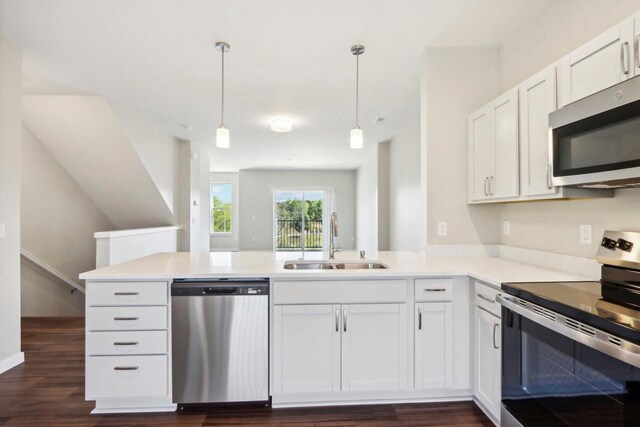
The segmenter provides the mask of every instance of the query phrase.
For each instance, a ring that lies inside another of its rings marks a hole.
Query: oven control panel
[[[640,232],[612,231],[605,231],[599,248],[596,255],[597,261],[603,264],[638,269],[640,269]]]

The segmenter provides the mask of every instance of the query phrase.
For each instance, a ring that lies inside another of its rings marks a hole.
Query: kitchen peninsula
[[[500,418],[492,404],[499,406],[499,345],[495,340],[501,311],[495,300],[502,282],[577,280],[585,278],[493,257],[427,257],[408,252],[380,252],[369,254],[366,262],[380,262],[389,268],[294,270],[284,269],[285,261],[297,260],[295,254],[266,252],[186,253],[161,253],[84,273],[80,276],[87,281],[87,360],[86,399],[96,401],[95,413],[173,411],[176,407],[172,392],[172,350],[171,285],[177,279],[248,279],[265,278],[269,280],[269,393],[273,407],[395,402],[454,401],[475,399],[495,422]],[[336,263],[359,262],[357,252],[344,252],[337,255]],[[483,319],[493,315],[486,337]],[[308,253],[305,260],[323,258],[321,253]],[[135,345],[114,345],[129,341]],[[490,361],[497,354],[498,365]]]

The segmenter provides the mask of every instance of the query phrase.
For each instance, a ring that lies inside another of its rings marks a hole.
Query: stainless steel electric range
[[[640,426],[640,233],[606,231],[596,257],[602,265],[601,280],[592,282],[506,283],[502,285],[503,292],[498,298],[502,306],[502,401],[501,422],[503,426],[597,426],[601,427]]]

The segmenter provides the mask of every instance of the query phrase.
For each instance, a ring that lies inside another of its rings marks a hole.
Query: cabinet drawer
[[[156,330],[167,329],[167,307],[89,307],[86,316],[86,323],[87,331],[106,331],[129,330]]]
[[[118,306],[141,305],[166,305],[168,302],[168,286],[167,282],[93,282],[89,284],[87,294],[87,302],[89,306]]]
[[[478,282],[475,282],[474,296],[476,305],[495,315],[499,317],[501,316],[501,308],[500,304],[496,301],[496,297],[500,292],[500,290],[483,284]]]
[[[168,392],[168,360],[166,355],[157,356],[95,356],[87,358],[86,399],[91,400],[106,398],[153,397],[167,396]]]
[[[415,302],[449,301],[452,299],[453,287],[453,279],[444,278],[440,279],[415,279]]]
[[[167,331],[119,331],[115,332],[91,332],[87,333],[87,353],[90,356],[103,355],[129,355],[152,354],[167,354],[168,350],[167,335]]]
[[[337,281],[283,281],[274,283],[273,290],[273,298],[274,304],[330,304],[353,303],[405,303],[407,298],[407,281],[403,280],[341,280]]]

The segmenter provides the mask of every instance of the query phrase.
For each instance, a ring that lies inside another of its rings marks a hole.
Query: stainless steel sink
[[[292,270],[330,270],[335,269],[334,263],[329,262],[317,261],[286,261],[284,267],[285,269]]]
[[[389,266],[379,262],[373,261],[371,262],[344,262],[335,264],[336,269],[387,269]]]
[[[358,270],[385,269],[390,268],[381,262],[373,261],[352,262],[348,261],[344,262],[332,261],[287,261],[284,265],[284,269],[291,270],[350,270],[354,269]]]

